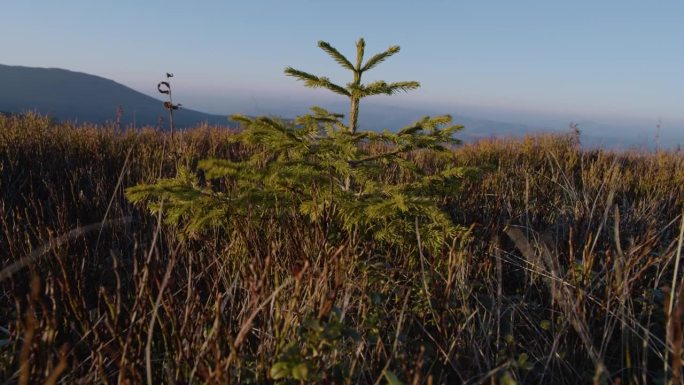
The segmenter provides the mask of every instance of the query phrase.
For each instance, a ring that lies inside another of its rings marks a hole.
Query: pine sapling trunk
[[[349,127],[352,134],[355,134],[357,130],[358,115],[359,107],[360,96],[358,90],[361,84],[361,68],[357,68],[353,71],[354,75],[353,86],[349,91],[350,105],[350,122]]]
[[[351,99],[350,114],[350,125],[349,125],[351,133],[353,134],[356,132],[357,128],[358,115],[359,107],[359,99],[357,98],[352,97]]]

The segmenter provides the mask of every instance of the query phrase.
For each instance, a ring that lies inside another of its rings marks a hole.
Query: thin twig
[[[391,352],[383,368],[380,372],[379,376],[374,383],[374,385],[378,385],[385,374],[385,371],[388,369],[392,359],[396,352],[403,321],[404,319],[406,307],[410,296],[408,292],[404,296],[404,300],[398,321],[394,339]]]
[[[78,227],[59,237],[50,240],[36,250],[32,252],[29,256],[23,257],[17,261],[3,268],[0,272],[0,282],[11,277],[15,273],[25,267],[35,262],[45,254],[72,239],[77,238],[87,233],[101,228],[106,225],[109,226],[119,223],[127,223],[132,221],[132,217],[129,216],[108,221],[102,221],[83,226]]]

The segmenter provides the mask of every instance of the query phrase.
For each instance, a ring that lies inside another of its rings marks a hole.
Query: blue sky
[[[185,105],[211,112],[230,113],[244,105],[256,105],[265,110],[281,101],[335,98],[306,88],[281,72],[289,65],[346,83],[345,73],[315,46],[318,40],[326,40],[351,57],[356,39],[364,36],[369,54],[398,43],[403,51],[367,75],[369,79],[419,80],[423,88],[407,95],[377,102],[393,104],[427,105],[476,111],[504,111],[521,115],[556,116],[565,119],[593,119],[613,123],[628,122],[684,122],[684,1],[577,0],[573,1],[414,1],[350,0],[226,1],[125,0],[109,1],[85,0],[17,0],[4,3],[0,15],[0,34],[3,38],[1,64],[64,68],[105,76],[152,95],[163,72],[174,71],[175,92]]]

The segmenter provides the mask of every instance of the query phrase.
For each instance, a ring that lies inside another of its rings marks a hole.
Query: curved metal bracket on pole
[[[159,92],[165,94],[170,94],[170,86],[169,82],[163,81],[161,82],[159,82],[157,87]]]
[[[171,137],[173,140],[174,130],[173,115],[173,111],[181,108],[181,104],[174,104],[173,102],[170,82],[169,79],[174,76],[172,73],[166,73],[167,80],[159,82],[157,86],[158,92],[164,94],[168,95],[168,101],[163,102],[164,108],[169,111],[169,124],[171,132]]]

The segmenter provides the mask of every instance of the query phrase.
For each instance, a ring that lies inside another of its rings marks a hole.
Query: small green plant
[[[343,325],[337,311],[333,311],[327,321],[322,321],[313,316],[304,319],[298,329],[294,339],[284,348],[271,368],[269,374],[274,380],[285,379],[290,379],[302,381],[317,382],[324,380],[333,380],[337,383],[343,383],[344,379],[349,377],[349,369],[346,365],[348,361],[331,359],[334,355],[345,354],[342,345],[346,340],[358,339],[356,331]]]
[[[402,130],[378,132],[357,130],[358,105],[361,98],[372,95],[393,93],[417,88],[420,84],[414,81],[394,83],[379,81],[365,85],[360,82],[363,74],[399,51],[399,46],[394,46],[363,63],[365,42],[361,38],[357,44],[357,57],[355,66],[328,43],[319,41],[319,46],[339,63],[353,73],[353,81],[343,88],[325,79],[288,67],[284,73],[305,81],[309,87],[322,87],[349,97],[351,115],[348,127],[342,121],[342,116],[314,106],[311,113],[288,122],[266,117],[233,116],[244,128],[234,139],[254,149],[252,155],[244,161],[208,159],[199,162],[200,174],[181,168],[175,178],[159,180],[155,183],[128,188],[128,198],[134,202],[149,201],[151,209],[159,209],[163,200],[168,223],[181,226],[183,233],[191,235],[208,227],[223,227],[229,230],[248,225],[256,226],[266,218],[278,218],[284,226],[294,215],[305,216],[314,224],[325,227],[328,240],[335,242],[347,240],[355,244],[364,240],[380,241],[392,246],[414,245],[419,238],[428,249],[435,250],[448,244],[461,230],[441,208],[444,197],[455,195],[461,180],[471,169],[448,166],[430,170],[415,161],[415,157],[421,155],[453,157],[448,145],[461,143],[452,135],[463,127],[451,124],[451,116],[425,117]]]

